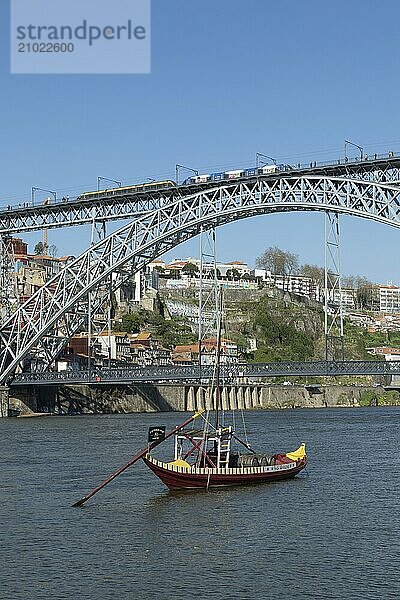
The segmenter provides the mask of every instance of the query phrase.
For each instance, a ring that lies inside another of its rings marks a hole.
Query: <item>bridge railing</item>
[[[10,384],[14,386],[23,385],[55,385],[79,383],[98,384],[113,384],[135,382],[149,383],[154,382],[172,382],[195,381],[206,383],[210,383],[213,378],[214,366],[205,364],[201,369],[196,365],[173,366],[146,366],[133,365],[109,369],[103,368],[97,368],[90,370],[74,370],[18,373]],[[225,383],[235,382],[243,378],[298,377],[315,376],[370,375],[400,375],[400,361],[317,361],[313,362],[286,362],[221,365],[220,380]]]

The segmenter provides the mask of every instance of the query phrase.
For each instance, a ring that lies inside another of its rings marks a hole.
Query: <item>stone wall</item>
[[[94,385],[65,386],[59,388],[51,387],[29,388],[12,388],[9,404],[37,412],[49,412],[59,414],[88,414],[178,411],[196,411],[202,409],[210,409],[215,405],[208,388],[197,385],[180,386],[173,384],[163,384],[155,385],[147,384],[133,385],[118,386]],[[220,405],[223,410],[240,409],[274,409],[297,408],[316,408],[346,406],[359,406],[361,396],[367,389],[379,394],[384,392],[383,388],[360,386],[315,386],[253,385],[243,384],[234,386],[225,386],[220,388]]]

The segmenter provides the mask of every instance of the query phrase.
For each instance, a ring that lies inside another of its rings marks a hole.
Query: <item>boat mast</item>
[[[203,364],[210,364],[205,362],[204,342],[207,336],[217,335],[219,328],[219,296],[218,273],[216,255],[216,232],[215,228],[208,230],[201,228],[200,235],[200,270],[199,293],[198,328],[198,357],[200,377],[199,384],[204,384],[209,386],[209,381],[203,381]],[[215,359],[213,381],[210,389],[210,409],[213,410],[212,400],[214,395],[215,377],[216,373],[215,366],[216,361]]]
[[[215,430],[218,430],[219,424],[219,416],[220,394],[220,368],[221,346],[222,313],[222,289],[219,287],[218,294],[217,333],[217,343],[215,365]]]

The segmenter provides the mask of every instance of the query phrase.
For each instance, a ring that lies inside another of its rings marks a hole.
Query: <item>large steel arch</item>
[[[113,287],[117,288],[132,274],[154,258],[198,234],[201,227],[210,228],[252,216],[285,211],[307,210],[334,211],[369,219],[400,228],[400,187],[355,179],[316,177],[282,177],[276,180],[260,179],[250,183],[241,181],[224,184],[173,200],[168,204],[139,217],[87,250],[48,282],[3,323],[0,329],[0,382],[6,381],[25,357],[30,354],[41,356],[44,366],[51,364],[67,341],[86,322],[88,300],[90,299],[93,314],[102,306],[109,294],[109,286],[105,284],[112,275]]]

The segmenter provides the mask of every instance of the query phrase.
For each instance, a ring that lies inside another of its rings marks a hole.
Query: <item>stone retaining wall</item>
[[[188,411],[213,408],[215,399],[211,398],[210,389],[197,385],[180,386],[169,384],[143,384],[118,386],[88,385],[39,388],[35,392],[34,388],[12,388],[10,395],[10,405],[28,411],[67,414],[130,413],[139,412]],[[223,410],[245,409],[319,408],[345,406],[359,406],[363,392],[370,390],[379,395],[384,392],[384,388],[360,386],[316,386],[252,385],[242,384],[234,386],[225,386],[220,388],[220,405]]]

